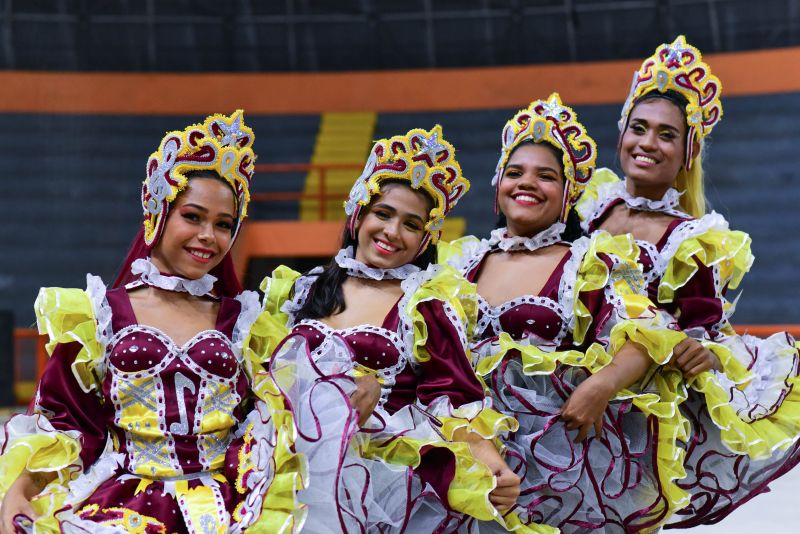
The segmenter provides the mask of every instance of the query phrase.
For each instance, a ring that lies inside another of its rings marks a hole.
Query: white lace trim
[[[582,237],[574,241],[570,249],[570,257],[564,265],[558,291],[558,301],[568,319],[568,325],[570,332],[574,331],[575,323],[574,305],[577,297],[575,294],[575,288],[579,269],[591,243],[591,239],[587,237]]]
[[[480,263],[490,250],[489,242],[487,239],[479,240],[478,239],[466,241],[462,246],[459,255],[454,255],[447,260],[447,264],[449,265],[465,276],[479,263]]]
[[[669,263],[672,259],[683,242],[691,238],[697,237],[711,230],[720,231],[728,231],[729,227],[728,223],[723,216],[715,212],[712,212],[699,219],[693,219],[682,223],[675,227],[664,246],[657,256],[653,258],[654,262],[654,268],[659,278],[663,276]]]
[[[322,265],[314,268],[306,275],[301,276],[297,278],[294,284],[294,293],[291,299],[287,299],[281,306],[280,311],[287,314],[288,318],[287,325],[291,329],[295,324],[295,315],[300,310],[307,300],[310,289],[317,280],[319,275],[324,271]]]
[[[119,467],[124,466],[125,457],[122,453],[105,451],[100,456],[92,465],[90,468],[77,478],[68,484],[69,494],[65,504],[75,507],[88,499],[101,484],[111,478],[115,474]]]
[[[241,309],[232,332],[232,346],[237,355],[237,359],[241,359],[243,355],[243,345],[245,340],[249,334],[252,326],[258,318],[261,312],[261,307],[258,294],[254,291],[244,291],[235,297],[235,300],[239,301],[241,305]]]
[[[566,228],[565,224],[557,221],[553,225],[531,237],[521,236],[509,236],[507,228],[499,228],[491,232],[488,242],[490,249],[499,249],[506,252],[524,250],[533,251],[562,241],[562,234]]]
[[[619,196],[630,208],[643,211],[648,211],[666,213],[673,215],[678,214],[681,216],[689,216],[683,212],[675,209],[679,204],[682,193],[673,188],[669,188],[660,199],[655,200],[644,197],[636,197],[630,194],[627,190],[625,182],[619,182],[618,185],[620,192]]]
[[[587,199],[579,204],[577,210],[582,220],[581,228],[588,233],[590,224],[605,213],[609,205],[618,199],[623,200],[628,207],[637,210],[663,213],[680,218],[691,218],[688,214],[676,208],[679,204],[680,197],[682,193],[673,188],[669,188],[661,198],[656,200],[631,195],[627,190],[625,179],[601,184],[597,188],[597,199]]]
[[[88,273],[86,277],[87,283],[87,287],[86,292],[90,300],[97,325],[95,336],[97,341],[101,344],[104,354],[113,335],[112,322],[112,310],[106,298],[106,287],[100,277]],[[100,373],[100,379],[105,373],[105,359],[101,358],[96,363],[96,367]]]
[[[176,276],[170,276],[161,274],[159,270],[152,262],[149,258],[139,258],[132,263],[131,268],[131,272],[134,276],[138,275],[141,281],[148,285],[162,289],[172,291],[187,292],[194,296],[212,296],[211,292],[217,279],[214,275],[207,274],[198,279],[192,280]]]
[[[335,257],[334,261],[342,268],[346,270],[349,276],[372,279],[376,281],[394,279],[404,280],[411,275],[422,270],[414,264],[406,264],[396,268],[386,269],[370,267],[359,261],[354,258],[353,246],[340,250]]]

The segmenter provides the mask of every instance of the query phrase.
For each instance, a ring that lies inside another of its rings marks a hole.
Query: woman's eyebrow
[[[187,203],[180,207],[191,207],[200,211],[204,213],[209,213],[209,210],[205,207],[197,204],[191,203]],[[226,212],[222,212],[218,216],[228,217],[232,219],[236,219],[235,216]]]
[[[680,133],[680,130],[674,126],[666,123],[658,124],[658,128],[667,129]],[[640,118],[636,118],[631,121],[631,123],[635,123],[640,124],[649,125],[649,123],[646,119]]]
[[[373,206],[376,208],[380,208],[394,213],[398,213],[398,210],[392,206],[388,204],[382,203],[378,203]],[[419,220],[419,221],[424,223],[424,219],[418,215],[411,212],[407,212],[403,215],[410,217],[412,217]]]

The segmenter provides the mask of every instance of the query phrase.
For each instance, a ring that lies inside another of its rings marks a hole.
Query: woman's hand
[[[467,434],[453,437],[462,437],[469,445],[475,459],[486,465],[494,475],[496,479],[496,486],[489,495],[490,502],[500,512],[505,512],[514,506],[520,493],[520,478],[510,469],[497,450],[493,442],[471,432]]]
[[[520,493],[520,478],[506,466],[494,473],[496,478],[496,487],[489,495],[489,500],[499,512],[505,512],[515,505]]]
[[[674,366],[681,370],[685,378],[689,379],[696,376],[700,373],[712,369],[721,370],[721,363],[715,354],[696,340],[688,337],[675,346],[673,351],[674,359]]]
[[[381,387],[376,377],[372,373],[367,375],[356,377],[355,382],[357,388],[350,398],[352,406],[359,413],[359,425],[365,424],[374,410],[380,398],[381,391]]]
[[[610,399],[616,393],[611,383],[602,376],[601,371],[583,381],[573,392],[567,400],[561,410],[561,419],[566,423],[566,428],[570,430],[579,429],[575,442],[580,442],[586,439],[590,428],[594,427],[596,437],[602,432],[603,420],[603,415]]]
[[[43,490],[47,483],[55,478],[55,473],[30,473],[26,471],[9,487],[0,507],[0,534],[15,534],[14,517],[20,514],[28,517],[33,521],[37,516],[31,505],[31,500]]]
[[[561,417],[566,423],[568,429],[580,429],[575,442],[583,441],[587,436],[590,428],[594,427],[597,435],[601,434],[603,413],[609,401],[617,392],[630,386],[643,378],[652,362],[646,350],[640,345],[629,340],[622,345],[609,364],[582,382],[567,400],[561,410]]]

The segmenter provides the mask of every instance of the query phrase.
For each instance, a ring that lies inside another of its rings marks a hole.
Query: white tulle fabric
[[[407,407],[391,415],[379,406],[359,432],[357,412],[351,406],[349,396],[357,389],[350,375],[354,365],[348,344],[339,336],[330,336],[312,353],[301,336],[291,336],[285,341],[271,361],[271,371],[291,407],[297,431],[296,450],[308,460],[309,484],[298,495],[300,501],[309,506],[304,531],[319,533],[363,532],[433,532],[447,515],[433,489],[423,485],[408,466],[389,464],[378,458],[370,458],[363,454],[370,442],[391,439],[399,435],[440,442],[440,437],[425,410]]]

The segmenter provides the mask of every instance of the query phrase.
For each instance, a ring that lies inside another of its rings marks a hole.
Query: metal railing
[[[343,170],[354,171],[354,178],[363,168],[363,164],[357,163],[333,163],[317,164],[294,163],[290,164],[259,164],[255,166],[256,173],[271,173],[275,174],[316,172],[319,178],[317,191],[313,193],[301,191],[257,192],[251,194],[251,201],[269,202],[299,200],[313,200],[318,202],[318,212],[319,220],[326,220],[327,210],[327,201],[336,200],[343,200],[347,197],[346,193],[337,192],[331,193],[328,190],[327,178],[329,172]]]

